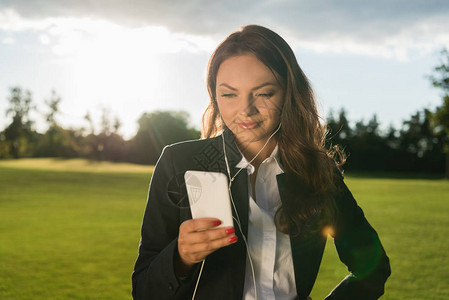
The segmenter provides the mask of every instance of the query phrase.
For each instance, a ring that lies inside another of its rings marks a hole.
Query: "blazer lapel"
[[[247,172],[244,170],[237,174],[239,169],[235,167],[241,160],[242,156],[235,143],[235,138],[230,130],[226,130],[223,132],[225,152],[229,166],[231,178],[234,178],[231,183],[231,192],[235,209],[233,208],[233,215],[236,220],[240,220],[240,225],[235,221],[235,230],[237,237],[238,235],[239,242],[229,247],[233,254],[232,255],[233,259],[229,262],[233,264],[232,273],[228,275],[230,279],[231,277],[232,283],[229,287],[233,289],[232,293],[235,299],[240,299],[242,298],[245,279],[247,252],[245,243],[242,234],[247,238],[248,230],[248,215],[249,205],[248,182]],[[221,136],[219,140],[223,148],[223,140]]]
[[[248,179],[246,170],[239,171],[239,169],[235,167],[242,159],[242,155],[238,149],[235,143],[235,137],[231,131],[228,129],[223,132],[224,142],[226,149],[226,155],[229,165],[231,178],[234,178],[231,183],[231,191],[233,198],[235,206],[236,212],[233,207],[233,214],[236,219],[240,221],[240,225],[243,233],[247,238],[248,224],[249,195],[248,192]],[[237,176],[235,175],[239,172]]]
[[[295,276],[298,299],[306,299],[310,293],[314,284],[319,268],[323,254],[326,241],[326,237],[318,230],[308,233],[299,235],[296,231],[290,234],[290,239]],[[277,175],[277,179],[281,202],[283,202],[288,198],[296,198],[296,201],[301,201],[301,189],[300,191],[301,183],[293,185],[294,184],[287,182],[287,178],[285,173]]]

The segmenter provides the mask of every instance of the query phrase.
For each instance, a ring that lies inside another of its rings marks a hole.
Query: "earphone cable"
[[[276,130],[272,133],[263,146],[251,160],[243,167],[239,169],[235,175],[231,178],[230,178],[230,182],[232,182],[235,178],[241,171],[247,167],[254,161],[267,145],[268,143],[275,134],[279,131],[281,127],[281,123],[280,122]],[[228,173],[229,177],[230,177],[230,172],[229,165],[227,161],[225,146],[223,135],[222,134],[223,145],[225,160]]]
[[[231,190],[232,182],[241,171],[249,166],[258,156],[263,150],[274,135],[279,131],[281,127],[281,123],[279,123],[278,128],[272,133],[263,146],[251,160],[247,164],[247,165],[239,169],[232,178],[226,152],[226,148],[223,133],[222,134],[222,141],[224,156],[228,178],[229,178],[229,183],[228,192],[230,196],[231,201],[236,217],[237,218],[233,217],[237,224],[240,232],[244,241],[249,261],[252,273],[253,282],[255,294],[255,300],[258,300],[257,293],[257,287],[256,283],[254,265],[251,256],[248,243],[241,226],[240,218],[233,199]],[[205,262],[205,259],[204,259],[201,266],[192,297],[192,300],[194,300],[199,283]]]
[[[196,293],[199,283],[199,280],[201,276],[205,262],[206,258],[202,261],[202,262],[199,273],[198,277],[194,290],[192,297],[192,300],[194,300]]]
[[[247,241],[242,229],[240,220],[239,215],[234,202],[231,190],[232,182],[240,172],[251,164],[258,156],[263,150],[274,135],[279,131],[281,127],[281,123],[280,122],[278,128],[272,133],[263,146],[258,152],[247,164],[247,165],[239,169],[233,177],[231,177],[229,163],[227,158],[225,142],[223,132],[222,135],[222,142],[225,162],[229,180],[229,186],[228,190],[233,208],[235,212],[237,218],[233,218],[235,219],[243,238],[246,247],[248,258],[251,268],[254,288],[255,294],[255,300],[257,300],[257,288],[255,276],[255,272],[254,267],[249,248]]]

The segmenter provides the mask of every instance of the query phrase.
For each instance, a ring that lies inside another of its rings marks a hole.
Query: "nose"
[[[242,102],[243,107],[241,109],[241,113],[245,115],[246,116],[250,116],[258,113],[258,111],[255,101],[256,100],[252,94],[250,94],[245,97],[244,98]]]

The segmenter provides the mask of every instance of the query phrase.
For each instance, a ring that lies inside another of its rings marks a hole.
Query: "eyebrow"
[[[256,90],[266,86],[271,85],[275,86],[278,85],[272,82],[266,82],[262,84],[252,89],[252,90]],[[222,86],[230,89],[236,91],[237,89],[231,86],[226,83],[223,83],[219,85],[219,87]]]

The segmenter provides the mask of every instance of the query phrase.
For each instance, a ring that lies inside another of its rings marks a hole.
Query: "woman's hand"
[[[184,221],[179,227],[178,246],[179,259],[178,270],[180,274],[186,274],[194,264],[198,263],[205,259],[206,256],[220,248],[227,246],[236,242],[237,238],[233,227],[215,228],[221,224],[221,221],[215,218],[199,218]]]

